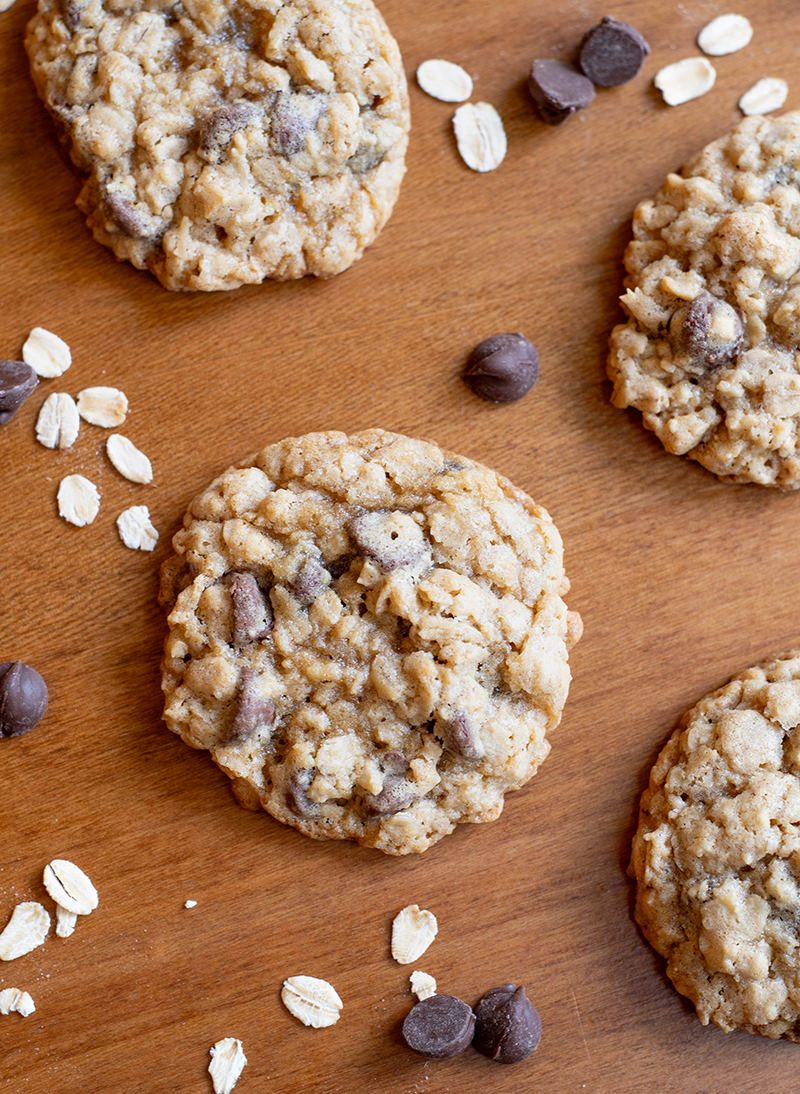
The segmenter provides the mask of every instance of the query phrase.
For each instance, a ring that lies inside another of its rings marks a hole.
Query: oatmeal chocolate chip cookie
[[[682,720],[656,762],[642,800],[638,831],[634,837],[631,870],[637,881],[636,918],[649,942],[667,961],[667,972],[677,990],[691,999],[703,1024],[712,1021],[727,1031],[740,1028],[772,1038],[800,1041],[800,941],[797,930],[800,898],[800,649],[743,672],[692,708]]]
[[[709,145],[677,174],[669,175],[658,196],[639,205],[633,217],[633,240],[626,250],[627,290],[621,299],[630,319],[612,332],[608,371],[614,386],[612,400],[617,407],[636,407],[670,453],[689,456],[727,482],[752,482],[789,491],[800,485],[800,111],[777,118],[748,117],[725,137]]]
[[[76,166],[87,177],[77,201],[96,239],[139,268],[149,268],[167,289],[218,290],[271,279],[286,280],[312,274],[327,278],[347,268],[375,238],[391,213],[402,180],[409,125],[407,87],[398,48],[372,0],[41,0],[25,37],[34,81]]]
[[[162,571],[162,602],[169,614],[163,673],[166,724],[193,748],[207,749],[230,778],[240,804],[257,808],[315,838],[351,839],[391,854],[423,851],[462,822],[481,823],[499,817],[505,792],[528,781],[550,750],[544,734],[558,725],[569,686],[568,649],[580,635],[580,617],[566,609],[561,538],[546,512],[489,468],[425,442],[371,429],[351,437],[334,431],[285,440],[228,470],[192,503]]]

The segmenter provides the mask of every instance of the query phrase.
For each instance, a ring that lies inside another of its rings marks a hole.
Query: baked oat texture
[[[689,456],[727,482],[751,482],[790,491],[800,487],[800,357],[800,111],[777,118],[751,117],[707,147],[677,174],[670,174],[656,198],[640,203],[633,217],[633,240],[625,251],[626,289],[621,301],[630,318],[612,331],[608,368],[615,407],[636,407],[670,453]]]
[[[311,274],[326,278],[347,269],[373,241],[391,213],[402,180],[409,125],[407,89],[399,49],[371,0],[41,0],[25,39],[35,84],[76,167],[87,177],[77,201],[96,240],[139,268],[149,268],[167,289],[219,290],[271,279],[286,280]]]
[[[376,429],[350,436],[333,431],[284,440],[223,474],[193,502],[173,542],[175,553],[162,567],[162,602],[169,613],[163,676],[166,724],[194,748],[207,749],[231,779],[238,800],[318,839],[350,839],[394,855],[423,851],[462,822],[481,823],[499,817],[506,791],[519,788],[534,774],[551,747],[544,735],[558,725],[570,683],[567,650],[580,634],[580,617],[566,610],[561,538],[546,512],[493,470],[431,444]]]
[[[800,941],[797,930],[800,896],[800,649],[743,672],[689,710],[656,761],[642,800],[638,831],[634,837],[631,870],[637,881],[636,918],[649,942],[667,961],[667,972],[677,989],[694,1003],[703,1025],[711,1021],[727,1031],[739,1028],[768,1037],[800,1041]]]

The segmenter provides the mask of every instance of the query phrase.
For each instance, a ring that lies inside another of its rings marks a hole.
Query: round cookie
[[[528,781],[550,750],[545,734],[559,723],[570,680],[567,651],[580,635],[580,617],[566,609],[561,537],[546,512],[506,480],[482,465],[422,441],[374,429],[350,437],[334,431],[286,439],[227,471],[193,501],[162,570],[162,603],[169,613],[163,675],[166,725],[193,747],[206,749],[231,779],[237,799],[315,838],[350,839],[394,855],[423,851],[462,822],[481,823],[499,817],[505,793]]]
[[[800,898],[800,649],[737,674],[729,683],[698,703],[685,715],[656,762],[642,798],[639,825],[633,843],[631,870],[637,881],[635,916],[649,942],[667,961],[667,973],[677,990],[692,1000],[703,1025],[711,1021],[727,1031],[739,1028],[768,1037],[800,1042],[800,939],[797,932]]]
[[[698,154],[677,174],[670,174],[656,198],[640,203],[633,217],[633,240],[626,249],[627,290],[620,300],[631,318],[612,332],[607,372],[614,385],[612,401],[617,408],[636,407],[670,453],[689,456],[727,482],[752,482],[791,491],[800,487],[800,364],[800,111],[777,118],[751,117]]]
[[[409,125],[407,89],[399,49],[371,0],[40,0],[25,39],[35,84],[76,167],[87,177],[77,201],[96,240],[139,268],[149,268],[167,289],[219,290],[271,279],[286,280],[311,274],[327,278],[349,267],[377,235],[391,213],[402,180]]]

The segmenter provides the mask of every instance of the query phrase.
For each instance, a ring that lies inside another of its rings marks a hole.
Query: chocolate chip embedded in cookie
[[[559,724],[569,685],[568,650],[580,634],[580,620],[562,601],[567,589],[560,538],[547,513],[494,471],[431,444],[375,429],[360,434],[322,433],[282,441],[226,472],[193,502],[162,571],[162,601],[169,615],[163,674],[166,725],[194,747],[207,749],[232,781],[238,799],[315,838],[351,839],[395,855],[424,850],[462,822],[479,823],[499,817],[505,793],[530,779],[550,749],[545,735]]]
[[[800,487],[800,222],[798,215],[800,111],[775,119],[752,116],[698,154],[677,174],[670,174],[656,198],[640,203],[633,217],[633,240],[625,251],[626,291],[621,299],[629,320],[612,331],[608,364],[614,406],[640,409],[645,426],[654,431],[669,452],[693,458],[726,482],[751,482],[790,491]]]
[[[311,274],[327,278],[347,268],[375,238],[391,213],[402,180],[409,125],[407,87],[398,47],[371,0],[198,0],[192,4],[96,0],[41,0],[25,37],[34,81],[75,164],[87,178],[77,201],[96,239],[139,268],[149,268],[168,289],[224,290],[266,279],[286,280]]]
[[[631,872],[637,883],[635,916],[649,942],[667,961],[667,973],[677,989],[692,1001],[703,1024],[713,1022],[726,1031],[740,1028],[772,1038],[800,1041],[800,942],[797,931],[800,901],[800,650],[744,671],[687,711],[654,765],[641,805],[639,824],[633,843]]]

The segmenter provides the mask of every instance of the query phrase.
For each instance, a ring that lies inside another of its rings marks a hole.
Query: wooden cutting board
[[[708,0],[620,0],[612,14],[637,26],[653,47],[642,73],[559,128],[548,128],[533,113],[524,83],[534,56],[569,59],[583,32],[608,10],[585,0],[546,5],[514,0],[384,0],[383,12],[401,47],[410,82],[413,128],[406,181],[390,224],[361,261],[334,281],[268,285],[212,295],[172,294],[93,243],[73,203],[79,183],[59,156],[52,127],[31,86],[22,42],[32,0],[21,0],[0,18],[0,354],[16,358],[32,326],[55,330],[73,349],[68,391],[99,383],[122,387],[131,402],[126,432],[152,459],[156,478],[148,488],[124,482],[104,457],[104,431],[86,426],[72,451],[53,453],[35,443],[33,425],[45,386],[0,433],[0,659],[22,658],[40,669],[52,691],[47,719],[27,737],[0,742],[0,921],[22,900],[45,899],[41,869],[56,856],[83,866],[100,891],[100,906],[76,931],[0,968],[0,986],[28,989],[38,1007],[31,1017],[0,1016],[0,1090],[36,1094],[204,1094],[210,1045],[224,1036],[240,1037],[249,1061],[236,1094],[495,1092],[776,1094],[795,1087],[800,1047],[702,1027],[633,923],[627,865],[638,802],[650,765],[684,708],[738,670],[800,642],[797,569],[800,497],[721,484],[698,466],[665,454],[636,416],[612,409],[603,366],[608,332],[620,316],[621,258],[633,209],[694,151],[739,120],[739,96],[765,74],[789,80],[788,108],[800,106],[796,53],[800,16],[796,0],[740,1],[756,32],[748,49],[717,61],[717,84],[707,96],[677,108],[665,107],[651,80],[663,64],[696,53],[695,34],[726,7]],[[315,843],[235,804],[224,775],[162,727],[158,667],[165,626],[155,600],[157,571],[190,498],[227,465],[285,435],[374,425],[430,438],[493,466],[546,505],[564,535],[571,604],[585,618],[585,636],[573,654],[571,695],[549,759],[494,824],[463,828],[423,855],[396,860],[352,845]],[[404,1049],[397,1030],[411,1003],[406,970],[389,957],[390,920],[408,902],[435,911],[441,931],[420,966],[469,1003],[500,982],[524,983],[541,1013],[545,1033],[536,1056],[515,1068],[493,1064],[471,1051],[449,1062],[427,1062]],[[475,78],[474,98],[495,104],[506,123],[509,153],[499,170],[479,176],[460,162],[451,132],[452,107],[424,96],[412,79],[417,64],[434,55],[461,63]],[[523,331],[541,351],[541,381],[523,401],[503,408],[478,401],[458,378],[475,343],[501,331]],[[346,1003],[338,1026],[317,1032],[299,1025],[279,1003],[282,978],[299,972],[331,980]],[[85,473],[102,491],[101,515],[89,528],[75,529],[56,516],[56,483],[68,472]],[[162,537],[154,555],[128,551],[118,540],[113,519],[127,505],[145,503]]]

